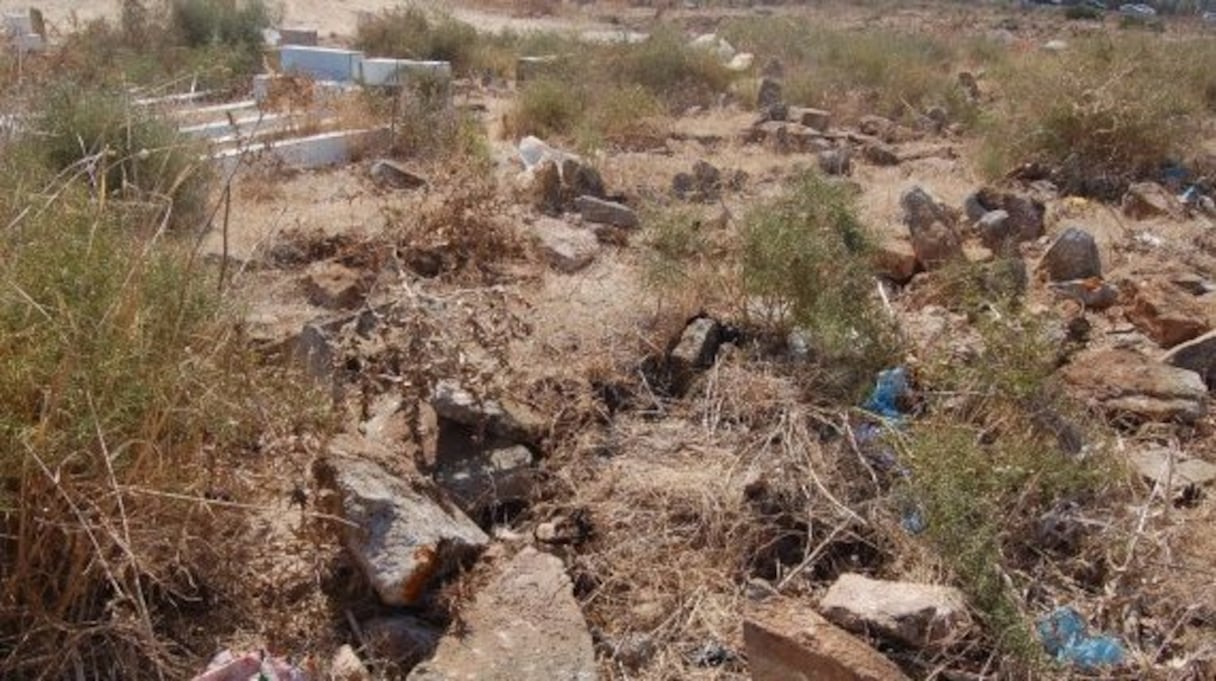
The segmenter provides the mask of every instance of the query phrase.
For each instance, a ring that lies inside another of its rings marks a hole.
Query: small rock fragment
[[[698,317],[686,326],[677,345],[670,353],[670,360],[676,373],[685,373],[710,367],[713,363],[722,339],[721,327],[716,320],[706,317]]]
[[[984,214],[976,223],[982,245],[995,252],[1000,252],[1006,249],[1011,240],[1011,225],[1009,213],[1004,210],[994,210]]]
[[[306,294],[311,304],[331,310],[354,309],[362,304],[368,288],[367,278],[347,267],[335,262],[318,262],[309,267],[303,281]]]
[[[534,442],[540,439],[546,425],[540,416],[524,405],[509,399],[500,400],[480,399],[454,380],[446,379],[438,382],[431,399],[431,406],[439,417],[474,429],[483,429],[489,434],[515,442]]]
[[[813,108],[803,107],[790,107],[789,112],[789,117],[791,121],[813,129],[819,132],[824,132],[828,130],[830,126],[831,114],[827,111]]]
[[[1184,213],[1183,207],[1176,196],[1160,185],[1154,182],[1141,182],[1131,184],[1122,198],[1121,207],[1124,214],[1134,219],[1145,219],[1154,217],[1167,216],[1177,219],[1182,217]]]
[[[360,627],[371,653],[375,657],[389,660],[405,667],[413,666],[431,654],[443,633],[415,617],[408,615],[393,615],[382,617],[376,617],[362,623]]]
[[[865,146],[862,151],[863,157],[869,162],[877,166],[893,166],[900,164],[900,158],[897,152],[891,147],[885,144],[875,142]]]
[[[911,646],[940,648],[960,639],[971,625],[963,593],[952,587],[918,583],[875,580],[858,574],[846,573],[838,578],[821,601],[820,609],[828,620],[848,630],[861,633],[873,631]]]
[[[1129,453],[1129,461],[1136,471],[1151,482],[1161,484],[1172,484],[1175,488],[1190,485],[1203,485],[1216,481],[1216,465],[1186,455],[1163,447],[1150,447]]]
[[[529,500],[539,477],[532,466],[533,458],[532,452],[520,444],[506,447],[483,449],[468,447],[457,453],[447,452],[436,462],[435,480],[466,513],[475,515],[498,504]]]
[[[1211,329],[1206,310],[1189,294],[1170,284],[1156,281],[1151,281],[1137,286],[1131,307],[1126,311],[1127,320],[1164,348],[1169,348],[1202,335]]]
[[[385,159],[374,161],[371,167],[370,174],[374,181],[381,186],[395,189],[408,190],[424,187],[428,184],[425,179],[411,172],[397,162]]]
[[[818,165],[821,171],[828,175],[847,175],[851,174],[851,163],[849,150],[846,148],[839,148],[819,152],[817,159]]]
[[[1050,280],[1057,282],[1102,276],[1101,262],[1097,244],[1089,233],[1077,227],[1069,227],[1056,239],[1043,256],[1040,267],[1045,270]]]
[[[370,681],[371,674],[350,645],[342,645],[335,654],[331,662],[329,672],[331,681]]]
[[[1176,346],[1163,356],[1164,362],[1172,366],[1192,371],[1202,376],[1209,388],[1216,389],[1216,331],[1212,331],[1194,339]]]
[[[905,284],[912,279],[918,270],[919,265],[917,256],[910,242],[902,239],[887,239],[880,243],[874,251],[874,265],[879,274],[886,277],[896,284]]]
[[[638,224],[638,217],[634,210],[622,204],[585,195],[576,199],[575,206],[584,220],[591,223],[606,224],[622,228],[635,228]]]
[[[1052,282],[1048,285],[1054,293],[1064,298],[1071,299],[1081,303],[1086,309],[1095,310],[1104,310],[1116,304],[1119,299],[1119,291],[1113,286],[1097,277],[1087,279],[1057,282]]]
[[[540,249],[549,265],[559,272],[571,274],[583,269],[593,262],[599,250],[599,245],[595,235],[585,230],[574,229],[562,221],[551,218],[543,218],[534,223],[533,230],[539,240]]]
[[[1207,389],[1198,373],[1154,361],[1131,351],[1115,349],[1105,349],[1079,354],[1069,365],[1060,370],[1061,377],[1077,398],[1101,408],[1114,418],[1131,417],[1141,420],[1193,422],[1206,414]]]
[[[770,599],[750,607],[743,624],[743,637],[752,681],[908,681],[908,677],[888,659],[862,641],[826,621],[806,605],[793,600]]]

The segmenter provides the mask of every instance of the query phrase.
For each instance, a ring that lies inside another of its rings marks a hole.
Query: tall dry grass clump
[[[200,621],[216,622],[222,630],[240,625],[243,607],[232,576],[242,563],[245,489],[235,469],[242,455],[279,424],[272,394],[282,383],[263,372],[243,347],[217,293],[216,283],[194,252],[195,240],[172,231],[174,187],[193,180],[185,163],[181,175],[143,168],[139,192],[131,196],[105,179],[137,160],[141,163],[177,153],[174,139],[164,140],[166,146],[115,147],[112,154],[83,140],[88,155],[74,160],[46,151],[47,138],[9,143],[0,153],[0,434],[0,675],[4,678],[184,678],[215,643],[197,639]],[[87,121],[54,120],[84,140]],[[313,414],[302,389],[290,398],[303,414]],[[138,124],[128,131],[131,139],[153,140]]]

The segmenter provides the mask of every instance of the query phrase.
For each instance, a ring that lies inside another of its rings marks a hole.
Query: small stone
[[[960,259],[964,257],[961,239],[954,229],[940,222],[932,223],[911,229],[911,244],[917,260],[921,267],[927,270],[935,269],[944,265],[951,261]]]
[[[889,119],[875,115],[867,115],[862,117],[859,123],[859,129],[862,133],[876,137],[886,141],[890,141],[894,135],[897,125]]]
[[[721,326],[713,318],[702,317],[695,319],[686,326],[677,345],[670,353],[670,360],[676,373],[687,373],[697,370],[702,370],[712,366],[718,349],[722,342]]]
[[[1176,196],[1160,185],[1154,182],[1142,182],[1131,184],[1122,198],[1121,207],[1124,214],[1134,219],[1144,219],[1165,216],[1177,219],[1182,217],[1184,213],[1183,206]]]
[[[428,585],[480,552],[489,543],[489,537],[462,513],[441,503],[439,491],[420,479],[406,481],[389,474],[379,465],[360,456],[369,451],[379,458],[391,460],[394,456],[379,444],[343,434],[330,443],[328,456],[318,464],[317,475],[323,486],[338,491],[341,502],[341,516],[353,525],[343,528],[344,543],[384,603],[388,605],[410,605],[418,602]]]
[[[1192,371],[1200,375],[1210,388],[1216,389],[1216,331],[1212,331],[1194,339],[1176,346],[1163,356],[1163,361],[1172,366]]]
[[[1087,309],[1094,310],[1104,310],[1116,304],[1119,299],[1119,292],[1117,288],[1098,278],[1085,279],[1060,282],[1053,282],[1049,284],[1052,291],[1061,297],[1079,302]]]
[[[871,631],[914,647],[941,649],[961,639],[971,625],[964,595],[953,587],[918,583],[875,580],[858,574],[845,573],[835,581],[820,603],[820,609],[826,618],[845,629],[859,633]]]
[[[374,161],[370,170],[370,175],[377,184],[383,187],[404,190],[417,189],[428,185],[425,179],[411,172],[399,163],[385,159]]]
[[[1076,227],[1069,227],[1057,238],[1044,255],[1039,267],[1044,269],[1051,281],[1063,281],[1101,277],[1101,262],[1097,244],[1089,233]]]
[[[781,84],[773,78],[763,77],[760,82],[757,93],[757,109],[764,111],[768,110],[782,103],[783,97]]]
[[[556,216],[561,214],[563,204],[561,174],[557,161],[546,159],[541,161],[536,165],[521,173],[519,182],[531,205],[543,214]]]
[[[363,622],[360,626],[371,653],[375,657],[389,660],[403,667],[411,667],[431,654],[443,633],[414,616],[406,615],[382,616]]]
[[[1062,40],[1054,39],[1043,44],[1043,49],[1050,52],[1062,52],[1068,48],[1068,43]]]
[[[307,324],[292,341],[290,347],[290,354],[293,361],[302,367],[313,378],[319,380],[325,380],[333,377],[335,352],[329,338],[318,324]]]
[[[1207,389],[1198,373],[1154,361],[1131,351],[1116,349],[1105,349],[1083,353],[1075,357],[1072,363],[1060,370],[1060,375],[1076,397],[1104,410],[1113,418],[1130,417],[1141,420],[1193,422],[1207,414]]]
[[[475,429],[484,429],[487,433],[515,442],[535,442],[542,437],[546,424],[540,416],[524,405],[509,399],[500,400],[480,399],[454,380],[446,379],[438,382],[431,397],[431,406],[439,417]]]
[[[563,189],[563,196],[568,199],[583,196],[588,196],[603,199],[606,195],[605,186],[601,176],[595,168],[578,157],[568,155],[562,162],[560,166],[560,177]]]
[[[330,664],[329,677],[333,681],[370,681],[371,674],[350,645],[342,645],[335,654]]]
[[[956,210],[949,207],[933,194],[919,186],[912,186],[901,195],[900,204],[903,215],[903,222],[911,228],[927,226],[937,222],[953,227],[959,219]]]
[[[569,681],[594,681],[599,678],[592,639],[561,559],[528,547],[498,567],[492,579],[461,611],[462,631],[451,631],[442,638],[433,657],[414,668],[407,677],[409,681],[450,681],[487,678],[487,670],[493,670],[492,677],[498,681],[535,681],[541,679]]]
[[[1011,240],[1011,227],[1009,212],[1002,210],[994,210],[985,214],[977,221],[976,226],[980,236],[981,243],[994,252],[1005,251]]]
[[[580,271],[592,263],[599,251],[599,245],[595,235],[585,230],[574,229],[562,221],[551,218],[542,218],[533,225],[532,231],[537,235],[541,252],[551,267],[560,272],[570,274]]]
[[[1176,487],[1191,485],[1204,485],[1216,481],[1216,465],[1186,455],[1163,447],[1152,447],[1131,452],[1128,456],[1129,461],[1136,471],[1151,482],[1163,485],[1169,483]]]
[[[878,245],[874,253],[874,265],[879,274],[900,285],[906,284],[918,272],[919,264],[916,254],[910,242],[902,239],[886,239]]]
[[[891,166],[898,165],[901,161],[899,155],[893,148],[888,145],[880,143],[867,144],[863,149],[862,154],[865,159],[876,166]]]
[[[982,202],[979,192],[968,194],[964,201],[964,212],[967,218],[971,222],[977,222],[984,216],[993,210]]]
[[[1164,348],[1169,348],[1197,337],[1212,329],[1206,311],[1191,295],[1170,284],[1153,281],[1138,286],[1130,308],[1126,312],[1126,318],[1142,332]]]
[[[908,681],[908,677],[888,659],[862,641],[826,621],[805,604],[785,599],[768,599],[762,603],[750,605],[742,627],[751,681]]]
[[[530,450],[520,444],[506,447],[483,449],[472,447],[463,447],[454,452],[446,451],[438,458],[434,475],[436,481],[465,512],[475,516],[502,503],[529,501],[539,478],[533,466],[533,456]]]
[[[989,211],[1004,210],[1008,215],[1010,234],[1019,241],[1033,241],[1042,236],[1045,225],[1046,206],[1042,201],[1030,196],[1001,191],[991,188],[983,188],[968,197],[965,206],[969,219],[976,221]],[[978,217],[972,215],[980,210]]]
[[[818,165],[821,171],[828,175],[847,175],[851,174],[851,169],[850,154],[847,148],[840,148],[823,151],[818,153],[817,158]]]
[[[622,228],[635,228],[638,224],[638,217],[634,210],[622,204],[585,195],[579,197],[575,204],[577,209],[584,220],[591,223],[606,224]]]
[[[806,107],[790,107],[789,112],[789,119],[794,122],[813,129],[819,132],[826,132],[830,126],[831,114],[824,110]]]
[[[303,280],[305,291],[310,303],[319,307],[334,310],[352,309],[360,306],[365,298],[369,283],[365,277],[351,269],[335,262],[318,262],[311,265]]]

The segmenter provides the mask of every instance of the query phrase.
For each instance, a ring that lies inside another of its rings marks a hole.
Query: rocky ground
[[[973,165],[974,141],[931,111],[916,128],[873,116],[844,126],[828,111],[784,106],[779,74],[761,85],[762,114],[734,102],[684,113],[653,148],[580,158],[542,142],[502,137],[501,118],[515,95],[512,83],[461,83],[455,104],[478,114],[489,138],[494,170],[479,178],[438,164],[394,166],[369,158],[337,170],[247,173],[235,180],[229,232],[208,234],[204,248],[231,271],[230,297],[247,307],[243,332],[257,350],[307,371],[332,400],[340,421],[337,437],[294,436],[281,459],[249,473],[262,489],[249,577],[265,586],[259,626],[217,648],[270,650],[339,679],[996,679],[992,637],[977,633],[982,616],[885,499],[887,487],[851,429],[867,418],[856,405],[807,394],[796,341],[775,349],[713,291],[657,292],[647,279],[652,206],[679,207],[701,214],[705,231],[727,234],[756,203],[778,194],[800,169],[811,168],[855,189],[861,218],[878,236],[874,291],[910,343],[904,365],[914,374],[945,358],[976,356],[985,341],[942,283],[954,263],[969,262],[996,287],[1016,291],[1062,355],[1057,376],[1089,414],[1109,425],[1109,442],[1075,442],[1061,425],[1061,456],[1097,451],[1117,461],[1121,503],[1094,513],[1081,506],[1067,523],[1093,552],[1064,558],[1026,614],[1042,616],[1050,605],[1075,607],[1094,627],[1118,636],[1129,652],[1122,667],[1089,672],[1062,666],[1024,676],[1201,679],[1216,675],[1215,464],[1208,389],[1216,383],[1216,211],[1209,201],[1182,202],[1179,188],[1140,182],[1115,204],[1066,196],[1034,173],[986,183]],[[700,30],[718,14],[685,9],[677,17]],[[302,18],[320,4],[294,4]]]

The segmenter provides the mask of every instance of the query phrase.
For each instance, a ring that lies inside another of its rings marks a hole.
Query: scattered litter
[[[738,657],[735,652],[716,641],[709,641],[691,654],[690,661],[697,667],[719,667],[737,661]]]
[[[875,388],[867,400],[863,403],[862,408],[883,417],[898,421],[903,419],[904,413],[900,406],[900,402],[907,394],[909,389],[906,370],[903,366],[881,371],[878,377]]]
[[[1037,629],[1046,651],[1059,662],[1068,663],[1087,670],[1108,666],[1117,666],[1123,662],[1125,653],[1121,642],[1115,637],[1103,635],[1090,635],[1087,630],[1087,625],[1079,613],[1072,608],[1062,607],[1039,621]]]
[[[237,656],[230,650],[223,650],[213,658],[204,672],[194,678],[193,681],[308,681],[309,677],[305,672],[281,658],[272,657],[263,652],[248,652]]]
[[[1163,244],[1163,240],[1159,236],[1146,232],[1139,232],[1134,236],[1134,240],[1140,244],[1152,248],[1160,248]]]

